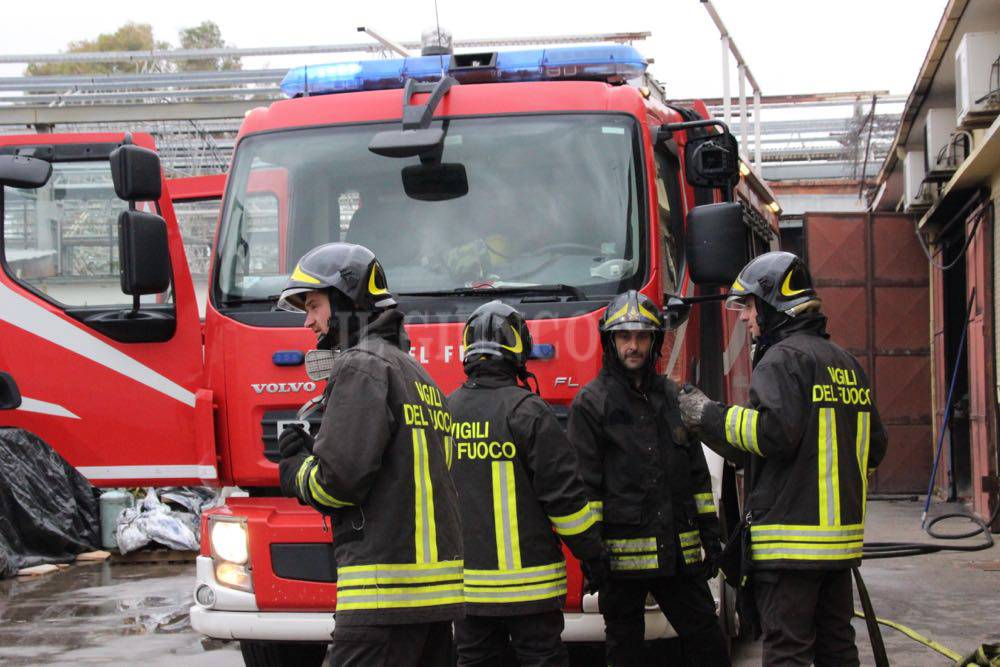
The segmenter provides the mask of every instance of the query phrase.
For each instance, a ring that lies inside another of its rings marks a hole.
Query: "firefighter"
[[[652,595],[680,637],[688,664],[717,666],[730,664],[707,579],[717,574],[712,562],[721,550],[719,526],[707,464],[700,443],[688,435],[678,410],[678,387],[655,370],[665,331],[664,317],[651,299],[632,290],[613,299],[599,323],[604,364],[596,378],[580,390],[571,407],[568,436],[578,451],[582,477],[591,502],[601,515],[604,543],[610,554],[611,575],[599,594],[599,607],[605,621],[607,663],[614,666],[643,664],[644,610],[647,593]]]
[[[825,317],[805,263],[789,252],[769,252],[754,259],[743,269],[731,288],[728,305],[740,309],[740,319],[747,324],[755,344],[749,406],[715,404],[696,388],[686,388],[680,399],[685,423],[700,430],[708,444],[724,455],[741,454],[749,457],[747,508],[750,526],[750,586],[763,632],[764,665],[859,665],[852,626],[853,602],[850,568],[861,564],[867,477],[886,454],[887,437],[874,404],[868,379],[856,359],[827,338]]]
[[[302,428],[286,429],[279,440],[281,491],[332,517],[338,585],[336,620],[329,660],[338,667],[379,664],[404,665],[449,665],[452,657],[451,622],[462,615],[462,545],[456,491],[447,468],[451,420],[441,392],[425,370],[407,354],[408,341],[383,271],[372,252],[363,246],[333,242],[314,249],[301,258],[280,298],[279,307],[307,313],[305,325],[318,335],[318,348],[340,348],[329,379],[324,416],[314,443]]]
[[[528,387],[526,362],[531,352],[531,337],[521,313],[497,299],[474,310],[463,331],[463,360],[468,380],[449,397],[455,448],[452,472],[459,495],[464,538],[466,617],[454,623],[459,665],[499,665],[509,643],[521,666],[568,665],[561,637],[564,624],[562,610],[567,590],[566,565],[560,545],[561,538],[580,561],[590,587],[597,587],[606,577],[607,569],[598,526],[579,476],[576,455],[548,405]]]

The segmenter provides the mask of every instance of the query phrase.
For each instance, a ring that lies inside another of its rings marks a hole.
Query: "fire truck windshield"
[[[463,287],[522,288],[557,285],[570,286],[565,294],[601,298],[640,284],[645,276],[644,209],[637,124],[629,116],[608,114],[554,114],[550,115],[458,118],[446,121],[446,137],[440,162],[465,167],[469,193],[440,201],[415,200],[404,192],[402,169],[421,160],[382,157],[367,150],[373,135],[399,124],[373,124],[302,129],[247,136],[239,145],[231,173],[220,238],[215,293],[219,307],[269,308],[297,261],[307,250],[326,242],[343,241],[366,245],[381,259],[393,293],[464,293]]]

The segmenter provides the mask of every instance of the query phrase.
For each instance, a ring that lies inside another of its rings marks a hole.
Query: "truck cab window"
[[[418,158],[392,159],[368,151],[371,136],[385,127],[377,125],[323,127],[246,137],[230,172],[231,193],[222,217],[216,291],[227,304],[264,308],[283,286],[297,258],[322,242],[343,241],[368,246],[379,257],[395,293],[453,290],[479,284],[497,287],[566,284],[602,299],[643,283],[646,252],[645,198],[641,196],[637,126],[632,118],[610,114],[463,118],[449,121],[441,162],[464,167],[469,189],[464,196],[428,201],[406,195],[401,169],[421,164]],[[287,213],[282,194],[271,205],[267,232],[255,218],[252,195],[270,178],[273,192],[282,192],[274,180],[280,171],[291,195]],[[273,262],[275,248],[284,261]]]
[[[4,234],[3,255],[5,270],[12,277],[48,299],[66,308],[100,306],[131,305],[132,297],[121,292],[118,252],[118,216],[129,205],[117,197],[112,184],[110,167],[108,161],[54,162],[52,175],[47,184],[36,190],[5,189],[3,230]],[[171,301],[170,290],[162,294],[142,297],[143,302],[164,303]],[[156,212],[155,203],[141,202],[138,208]]]
[[[664,292],[676,293],[682,273],[683,251],[683,223],[679,184],[677,178],[679,165],[676,157],[659,150],[655,152],[657,205],[657,213],[661,243],[661,261]]]

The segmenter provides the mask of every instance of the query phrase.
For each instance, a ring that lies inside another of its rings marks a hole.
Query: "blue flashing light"
[[[555,347],[553,344],[533,343],[532,345],[530,357],[532,359],[547,360],[555,358]]]
[[[303,352],[296,350],[275,351],[272,356],[272,362],[277,366],[298,366],[304,364],[304,356]]]
[[[444,71],[462,83],[475,83],[587,79],[620,82],[641,77],[646,68],[646,60],[634,47],[623,45],[566,47],[498,52],[483,65],[464,65],[467,56],[456,66],[456,58],[449,56],[424,56],[385,60],[370,60],[303,66],[290,70],[281,83],[282,92],[290,98],[308,94],[321,94],[403,88],[407,79],[422,81],[436,81]]]

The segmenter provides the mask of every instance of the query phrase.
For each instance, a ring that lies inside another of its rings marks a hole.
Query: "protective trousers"
[[[455,621],[455,638],[459,667],[483,666],[498,667],[503,664],[503,656],[509,644],[518,662],[522,667],[563,667],[568,665],[568,656],[560,638],[565,625],[561,609],[534,614],[502,617],[482,616],[469,616]]]
[[[336,625],[332,636],[333,641],[323,667],[451,667],[453,656],[452,623],[448,621],[431,623],[376,626],[356,625]]]
[[[851,625],[854,610],[851,574],[849,569],[829,571],[780,570],[770,571],[758,571],[753,574],[753,590],[760,617],[763,636],[763,665],[770,667],[807,665],[848,667],[860,665],[854,630]]]
[[[606,659],[609,667],[628,667],[646,664],[644,657],[645,603],[647,593],[651,594],[679,636],[683,648],[686,664],[693,667],[723,667],[731,664],[716,614],[715,603],[707,582],[700,577],[682,574],[670,577],[646,579],[612,579],[599,592],[599,605],[606,627]]]

